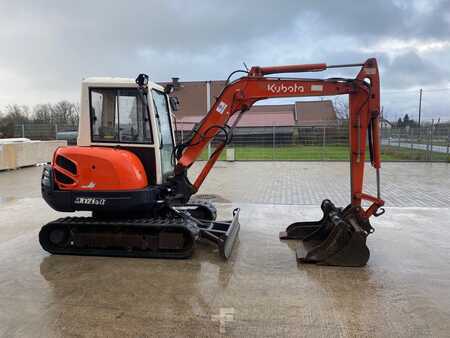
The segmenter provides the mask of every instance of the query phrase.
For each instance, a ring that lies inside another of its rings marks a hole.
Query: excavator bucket
[[[284,240],[289,239],[301,240],[296,251],[297,260],[302,263],[315,263],[321,265],[360,267],[365,265],[369,258],[370,252],[366,245],[366,238],[373,230],[368,220],[360,217],[357,209],[350,205],[344,209],[338,208],[329,200],[323,200],[321,207],[323,214],[321,221],[299,222],[294,223],[287,227],[286,231],[280,232],[280,239]]]

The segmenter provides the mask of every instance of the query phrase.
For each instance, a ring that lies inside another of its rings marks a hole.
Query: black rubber
[[[191,198],[187,204],[181,205],[175,205],[173,206],[175,209],[187,211],[193,217],[197,219],[211,221],[215,221],[217,217],[217,210],[215,206],[211,202],[194,198]]]
[[[199,236],[199,229],[194,222],[184,218],[152,218],[112,220],[89,217],[69,217],[56,220],[43,226],[39,234],[39,240],[43,249],[53,254],[136,257],[161,258],[190,258],[193,252],[195,243]]]

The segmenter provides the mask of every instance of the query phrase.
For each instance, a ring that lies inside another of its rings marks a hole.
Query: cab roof
[[[82,84],[89,87],[99,86],[106,87],[128,87],[132,86],[133,87],[137,86],[134,78],[130,78],[114,77],[89,77],[82,80]],[[149,80],[148,87],[157,89],[163,91],[164,89],[162,86],[156,83]]]

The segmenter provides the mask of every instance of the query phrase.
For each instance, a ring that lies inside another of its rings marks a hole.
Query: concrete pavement
[[[222,262],[213,246],[200,242],[192,260],[164,260],[63,256],[50,256],[40,248],[36,237],[41,225],[61,215],[51,210],[39,197],[39,167],[0,174],[0,336],[8,337],[106,336],[110,337],[197,336],[291,336],[373,336],[378,337],[447,336],[450,331],[450,299],[447,294],[450,287],[450,208],[446,207],[420,207],[423,192],[428,203],[438,205],[449,200],[449,166],[404,164],[400,167],[386,165],[384,172],[386,198],[391,190],[390,204],[385,215],[372,221],[377,231],[369,237],[368,244],[371,250],[369,265],[360,269],[297,265],[294,251],[295,243],[279,242],[277,235],[285,226],[294,221],[320,218],[320,211],[316,203],[326,191],[345,202],[346,194],[336,190],[344,187],[345,167],[332,163],[252,163],[220,163],[200,193],[218,200],[219,218],[229,218],[234,207],[241,207],[241,231],[238,244],[229,262]],[[290,195],[309,186],[309,194],[304,192],[296,199]],[[308,205],[285,205],[285,201],[306,201]],[[404,200],[395,195],[410,191]],[[291,186],[305,180],[309,182],[296,188]],[[290,174],[291,178],[283,178],[283,170]],[[268,197],[259,195],[265,190]],[[334,178],[326,178],[334,172]]]

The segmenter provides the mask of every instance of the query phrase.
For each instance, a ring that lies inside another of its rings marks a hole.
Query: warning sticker
[[[364,68],[364,72],[368,75],[375,75],[377,72],[376,68]]]
[[[218,105],[216,109],[216,111],[220,113],[220,114],[224,114],[223,113],[227,107],[227,104],[225,102],[221,101]]]
[[[311,85],[311,91],[323,91],[323,85]]]

